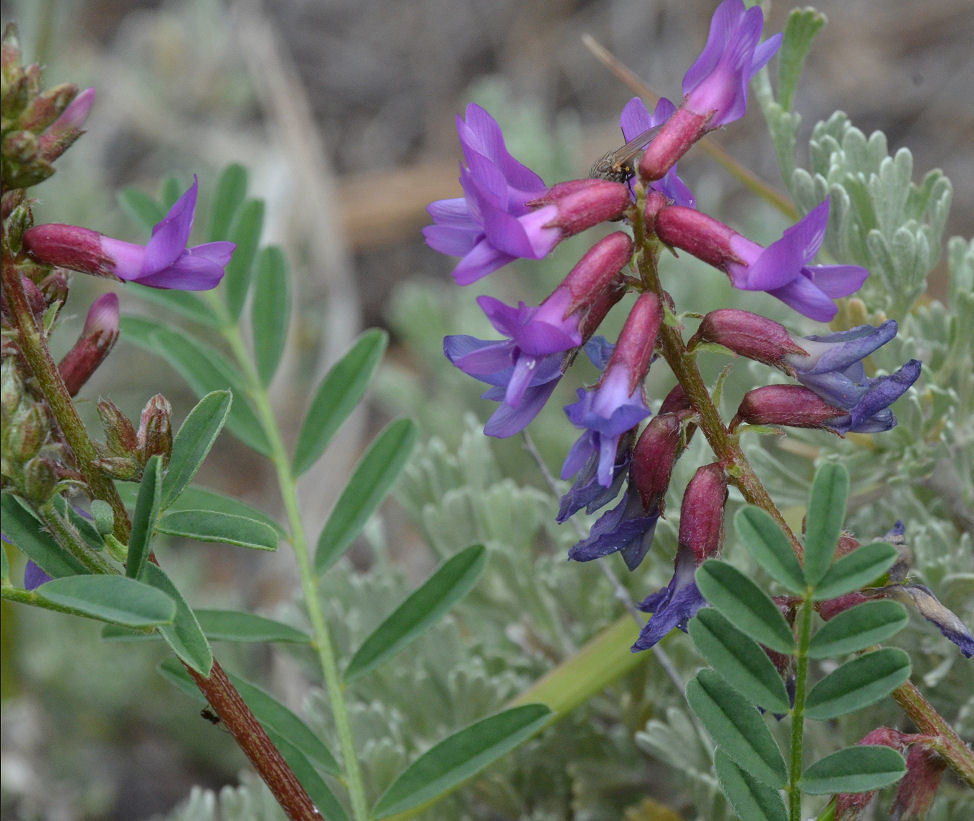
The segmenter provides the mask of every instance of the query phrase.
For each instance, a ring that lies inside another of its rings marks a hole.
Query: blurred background
[[[436,380],[438,333],[472,332],[459,320],[473,317],[471,292],[430,305],[429,329],[416,330],[416,317],[431,290],[450,290],[452,261],[427,249],[420,234],[429,201],[458,195],[455,118],[472,99],[490,109],[505,130],[512,153],[552,182],[585,174],[592,160],[621,142],[617,116],[631,94],[581,42],[589,33],[658,93],[678,100],[682,75],[706,39],[712,0],[490,0],[277,0],[263,3],[222,0],[3,0],[3,21],[17,23],[25,59],[44,64],[46,85],[69,81],[98,90],[87,133],[58,163],[58,174],[35,189],[37,222],[73,222],[130,240],[138,237],[114,197],[126,185],[155,193],[166,174],[199,175],[203,205],[223,165],[238,161],[250,169],[250,192],[267,200],[264,241],[284,246],[294,271],[295,318],[287,367],[275,384],[279,413],[297,425],[308,393],[361,329],[378,325],[392,331],[390,362],[370,407],[345,428],[320,471],[305,483],[308,529],[316,534],[355,459],[379,426],[396,413],[413,413],[427,433],[461,429],[446,411],[423,406],[429,380]],[[200,718],[188,703],[173,713],[173,694],[153,671],[162,652],[133,668],[133,655],[99,643],[94,625],[68,625],[53,615],[3,608],[3,818],[122,820],[166,812],[196,785],[234,784],[243,759],[220,733],[202,733]],[[830,18],[808,60],[797,101],[805,144],[814,123],[839,108],[863,131],[884,130],[891,152],[908,145],[914,157],[914,179],[939,166],[954,183],[954,203],[947,234],[971,234],[974,210],[974,8],[969,0],[824,0],[815,5]],[[205,552],[185,550],[174,558],[178,571],[196,579],[206,606],[246,606],[272,614],[289,602],[294,576],[285,550],[269,559],[208,546]],[[122,342],[85,392],[90,419],[95,397],[108,393],[132,417],[155,391],[167,395],[180,419],[193,404],[192,394],[164,365]],[[785,225],[698,151],[680,165],[702,208],[768,240]],[[277,514],[277,496],[266,464],[230,441],[219,446],[201,476],[204,482]],[[713,137],[740,162],[780,189],[775,160],[755,104],[744,121]],[[390,513],[403,565],[420,573],[430,560],[409,550],[417,535]],[[100,284],[75,278],[70,307],[77,327]],[[484,287],[510,300],[546,292],[542,286],[509,281]],[[474,385],[446,382],[482,420],[488,414]],[[766,31],[780,31],[791,5],[771,3]],[[123,289],[123,312],[147,309]],[[278,685],[288,693],[288,667],[275,667]],[[550,290],[560,277],[553,269],[541,275]],[[259,666],[268,659],[245,657],[238,663]],[[368,564],[364,549],[352,559]]]

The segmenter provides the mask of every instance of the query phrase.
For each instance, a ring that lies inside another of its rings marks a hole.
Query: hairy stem
[[[320,606],[317,576],[312,566],[307,537],[300,514],[297,493],[297,480],[266,390],[261,382],[237,325],[227,317],[221,304],[214,298],[211,305],[224,315],[223,335],[247,378],[249,392],[271,448],[270,458],[275,467],[279,486],[289,523],[290,539],[298,564],[303,596],[314,635],[314,641],[341,747],[345,773],[345,780],[356,821],[363,821],[369,817],[363,779],[351,729],[342,680],[327,624]]]
[[[789,821],[801,821],[801,793],[799,782],[802,773],[804,717],[809,662],[808,649],[811,636],[812,617],[814,610],[810,592],[806,596],[798,615],[798,625],[794,706],[791,712],[791,742],[789,772],[789,781],[786,789],[789,808]]]

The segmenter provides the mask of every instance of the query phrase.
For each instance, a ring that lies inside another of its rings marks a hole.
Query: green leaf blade
[[[828,570],[815,587],[813,598],[817,601],[834,598],[856,590],[876,580],[891,567],[898,557],[897,549],[888,543],[876,542],[860,546],[837,561]]]
[[[81,561],[66,551],[43,529],[41,524],[19,498],[10,493],[5,492],[0,499],[0,509],[2,509],[2,523],[4,536],[41,569],[54,579],[88,573],[89,571]]]
[[[378,800],[372,810],[372,816],[379,818],[414,808],[453,789],[532,736],[551,719],[551,711],[543,704],[529,704],[512,708],[474,723],[435,745],[415,761],[401,774]]]
[[[886,600],[873,600],[864,602],[838,614],[831,619],[814,634],[808,649],[809,657],[819,659],[832,657],[860,651],[890,638],[907,625],[909,618],[906,609],[898,602]]]
[[[791,708],[784,682],[768,656],[755,641],[737,629],[714,608],[704,608],[689,622],[688,631],[695,645],[710,665],[730,684],[754,704],[773,713],[786,714]]]
[[[757,709],[713,670],[703,669],[687,684],[686,695],[689,705],[719,747],[732,751],[737,761],[757,780],[774,789],[782,789],[787,779],[785,763],[775,742]]]
[[[294,452],[293,469],[296,476],[301,475],[319,458],[334,434],[359,403],[384,353],[388,338],[386,333],[376,328],[362,334],[347,353],[325,375],[310,405],[300,430]]]
[[[275,245],[262,249],[258,259],[255,292],[252,308],[253,347],[258,374],[264,388],[270,384],[280,362],[286,342],[290,317],[290,300],[287,262],[282,250]]]
[[[718,747],[715,753],[714,759],[715,771],[722,790],[739,817],[755,821],[787,821],[787,812],[778,791],[755,779],[748,773],[737,766],[728,754]]]
[[[148,584],[124,576],[102,575],[79,575],[55,579],[38,587],[35,592],[40,598],[61,606],[71,608],[93,619],[135,628],[159,626],[173,621],[177,607],[171,598]]]
[[[246,196],[248,181],[247,171],[245,167],[235,163],[225,167],[217,182],[212,204],[209,237],[209,241],[219,241],[228,239],[230,227],[239,208]]]
[[[359,463],[331,513],[319,537],[315,558],[315,570],[319,575],[334,563],[350,545],[391,488],[412,452],[417,436],[417,427],[413,421],[403,418],[391,422],[377,437]]]
[[[445,562],[366,638],[347,666],[344,676],[345,681],[349,682],[380,665],[434,625],[447,611],[475,585],[486,564],[486,549],[481,545],[473,545],[460,552]]]
[[[149,459],[144,471],[132,519],[132,526],[126,561],[126,576],[133,579],[140,578],[147,558],[157,518],[161,509],[162,489],[162,473],[161,456],[155,455]]]
[[[156,527],[158,531],[171,535],[202,542],[223,543],[256,550],[275,551],[278,547],[278,534],[273,528],[262,522],[231,514],[207,510],[179,510],[166,512],[158,521]]]
[[[298,629],[284,623],[248,612],[210,609],[197,609],[196,615],[205,635],[211,640],[242,642],[259,642],[310,643],[310,636]]]
[[[804,574],[808,583],[815,587],[828,570],[833,558],[844,520],[849,490],[849,473],[843,465],[827,462],[818,469],[813,482],[806,521]]]
[[[899,781],[906,772],[906,765],[902,755],[889,747],[878,745],[859,745],[840,750],[814,763],[803,772],[799,785],[803,792],[814,795],[866,792],[879,789]]]
[[[860,656],[842,665],[812,687],[806,701],[806,717],[815,720],[828,720],[860,709],[881,700],[908,679],[911,667],[909,656],[899,648],[883,648]]]
[[[201,466],[226,422],[231,409],[232,397],[229,391],[223,390],[206,394],[189,413],[174,438],[172,452],[162,488],[163,507],[168,507],[188,485]]]
[[[735,517],[735,527],[747,550],[759,565],[773,578],[794,594],[802,595],[806,588],[804,573],[785,534],[771,516],[765,511],[752,505],[740,510]]]
[[[754,582],[730,564],[711,559],[704,562],[696,572],[696,582],[700,591],[708,601],[739,629],[757,641],[778,652],[789,654],[795,651],[795,641],[791,629],[774,603]]]
[[[251,286],[254,261],[258,246],[264,218],[264,201],[255,199],[246,201],[236,214],[229,232],[229,240],[237,244],[227,268],[223,281],[223,288],[229,315],[235,321],[239,318]]]
[[[212,652],[193,611],[173,582],[156,564],[147,563],[143,572],[143,579],[175,602],[176,612],[171,624],[160,625],[157,629],[177,657],[202,676],[209,676],[213,661]]]

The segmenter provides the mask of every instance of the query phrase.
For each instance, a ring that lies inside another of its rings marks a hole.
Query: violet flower
[[[149,287],[182,290],[207,290],[216,287],[222,279],[235,247],[233,242],[218,241],[187,248],[195,212],[198,184],[195,174],[193,184],[174,204],[165,217],[153,227],[151,240],[143,246],[110,238],[97,232],[76,226],[57,224],[35,226],[24,233],[23,246],[36,261],[91,274],[135,282]]]
[[[626,143],[652,128],[660,126],[672,116],[676,108],[670,100],[664,97],[660,97],[652,115],[639,97],[633,97],[626,104],[620,117],[620,125]],[[663,194],[667,199],[675,204],[691,208],[695,207],[695,199],[687,184],[677,175],[675,163],[661,179],[651,182],[648,187]]]
[[[824,239],[829,213],[829,200],[826,199],[797,223],[784,231],[782,238],[764,248],[701,212],[677,206],[664,207],[656,215],[655,228],[660,239],[669,245],[681,248],[728,273],[734,288],[765,291],[804,315],[819,321],[830,321],[838,311],[832,299],[847,296],[859,289],[869,274],[864,267],[852,265],[809,265],[816,255]]]
[[[891,585],[882,589],[884,597],[891,598],[912,606],[926,619],[937,627],[943,636],[958,646],[962,654],[967,658],[974,656],[974,639],[969,628],[964,625],[957,615],[943,605],[929,588],[920,584],[904,584],[900,585]]]
[[[454,279],[461,285],[471,284],[517,258],[541,259],[548,255],[561,239],[604,221],[618,217],[629,204],[627,188],[621,184],[602,180],[587,180],[564,183],[549,190],[538,175],[513,158],[507,150],[500,127],[484,109],[471,103],[466,110],[466,122],[458,116],[457,124],[466,164],[460,167],[460,180],[465,196],[433,202],[427,209],[435,224],[422,229],[427,242],[436,251],[462,258],[453,271]]]
[[[585,430],[567,454],[560,477],[566,479],[578,472],[594,454],[598,454],[597,481],[607,488],[611,485],[619,438],[650,413],[643,394],[642,381],[648,371],[657,334],[662,321],[663,311],[658,298],[648,291],[639,297],[626,321],[617,345],[598,385],[593,390],[577,389],[578,401],[564,408],[572,423]]]
[[[32,591],[46,582],[51,581],[51,577],[35,563],[28,558],[24,573],[24,590]]]
[[[707,605],[706,600],[700,592],[695,582],[696,565],[692,551],[680,548],[676,555],[674,574],[666,587],[652,594],[636,606],[639,610],[652,614],[651,618],[642,629],[636,642],[632,645],[631,650],[635,652],[650,649],[676,627],[686,632],[688,621],[703,607]]]
[[[745,10],[742,0],[724,0],[713,14],[706,46],[683,78],[684,98],[680,107],[664,126],[642,157],[639,169],[640,177],[645,181],[661,179],[690,147],[708,132],[739,119],[746,112],[748,83],[771,58],[779,47],[782,38],[779,33],[759,44],[763,23],[762,10],[756,6]]]

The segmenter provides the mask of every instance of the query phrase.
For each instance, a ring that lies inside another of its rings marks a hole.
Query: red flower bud
[[[634,246],[629,236],[622,232],[615,232],[598,241],[582,258],[565,278],[559,287],[567,289],[572,298],[565,312],[566,318],[581,307],[592,305],[600,296],[616,282],[620,271],[630,260]]]
[[[714,113],[700,114],[681,106],[666,122],[649,145],[640,160],[639,169],[640,178],[645,182],[661,179],[669,170],[689,149],[698,140],[710,130],[707,126]]]
[[[84,384],[109,354],[119,335],[119,308],[117,295],[108,292],[97,299],[91,306],[80,338],[59,364],[59,371],[71,396],[75,396]]]
[[[744,397],[731,424],[732,430],[742,422],[759,425],[784,425],[796,427],[826,429],[837,432],[830,422],[848,415],[846,411],[828,404],[810,389],[796,385],[771,385],[757,388],[748,392]]]
[[[145,464],[152,455],[160,455],[165,466],[171,454],[173,441],[171,421],[172,407],[168,400],[161,394],[157,394],[148,401],[141,414],[139,431],[137,435],[141,460]]]
[[[645,511],[657,510],[661,515],[663,510],[663,500],[669,485],[672,470],[680,452],[680,440],[681,424],[677,414],[659,414],[652,419],[641,434],[632,454],[630,466],[630,481],[640,495]]]
[[[787,354],[807,355],[806,351],[795,342],[784,326],[770,319],[747,311],[732,309],[721,309],[706,314],[689,344],[691,348],[698,342],[710,342],[719,344],[742,356],[777,368],[795,377],[794,368],[783,360]]]
[[[586,178],[556,184],[541,197],[526,204],[532,207],[554,205],[557,209],[557,216],[545,227],[558,227],[566,238],[600,223],[619,219],[631,204],[629,189],[625,184],[606,180]]]
[[[699,467],[685,490],[682,503],[678,542],[681,547],[687,547],[692,550],[698,567],[705,559],[717,556],[722,545],[724,533],[724,509],[728,494],[726,476],[720,464],[714,463]]]
[[[657,296],[651,292],[644,292],[637,300],[628,316],[615,348],[603,375],[603,379],[617,367],[625,367],[629,375],[628,391],[630,395],[642,381],[649,369],[657,335],[663,319],[663,309]]]

